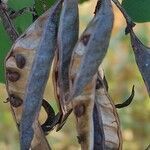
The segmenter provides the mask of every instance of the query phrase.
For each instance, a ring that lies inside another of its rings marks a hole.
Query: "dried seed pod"
[[[62,1],[57,1],[59,2],[55,3],[51,10],[49,14],[48,20],[44,29],[44,31],[39,45],[37,51],[29,78],[26,90],[25,97],[24,107],[20,126],[20,141],[21,149],[29,149],[34,135],[34,132],[32,126],[35,120],[37,119],[40,108],[42,104],[42,101],[44,92],[49,75],[50,70],[51,66],[54,56],[55,52],[57,35],[59,18],[60,13],[62,5]]]
[[[17,67],[21,69],[23,69],[26,63],[26,61],[25,57],[21,54],[17,54],[13,57],[15,57]]]
[[[7,69],[6,74],[7,81],[8,80],[12,82],[15,82],[19,80],[20,79],[20,75],[19,72],[10,70]]]
[[[98,120],[101,122],[102,119],[103,133],[104,131],[105,142],[104,149],[113,149],[122,150],[122,138],[120,126],[119,117],[117,113],[117,111],[114,104],[109,95],[104,84],[104,80],[103,82],[104,76],[101,75],[103,74],[99,74],[97,81],[98,80],[99,80],[100,86],[97,86],[96,93],[95,102],[98,114],[98,116],[97,120]],[[101,132],[98,134],[102,134]],[[95,139],[96,141],[99,139]]]
[[[58,34],[58,39],[57,37],[58,43],[58,58],[56,66],[57,64],[58,66],[58,78],[57,82],[59,89],[60,97],[59,101],[61,108],[62,116],[62,120],[60,121],[63,123],[65,116],[68,115],[68,114],[72,108],[71,109],[69,105],[68,107],[68,102],[66,98],[67,93],[69,93],[69,68],[72,52],[75,45],[78,39],[79,29],[79,25],[78,6],[78,1],[76,0],[64,0],[64,2],[60,18]],[[61,122],[60,124],[58,127],[61,126]]]
[[[150,48],[145,46],[137,37],[133,31],[134,30],[130,30],[131,42],[135,56],[136,62],[138,66],[140,72],[142,76],[144,81],[147,88],[148,93],[150,96],[150,77],[149,79],[150,75]]]
[[[96,77],[93,77],[92,81],[86,85],[86,86],[79,96],[71,98],[75,116],[76,118],[76,126],[78,134],[78,137],[77,137],[82,149],[93,149],[93,125],[93,109],[94,103],[95,91]],[[83,34],[82,34],[75,47],[73,53],[71,61],[70,70],[70,89],[72,90],[74,84],[74,80],[79,70],[79,69],[81,62],[82,59],[86,51],[86,46],[87,46],[92,34],[97,22],[97,17],[95,17],[90,23],[87,27]]]
[[[102,119],[101,113],[97,107],[99,105],[95,104],[98,102],[95,101],[94,109],[93,111],[93,115],[94,131],[94,150],[105,150],[105,138]]]
[[[94,143],[94,134],[93,129],[94,131],[93,122],[93,110],[94,102],[95,92],[96,80],[96,76],[94,76],[93,80],[87,85],[86,86],[84,90],[80,95],[76,97],[72,100],[73,108],[76,119],[76,125],[78,136],[77,135],[78,140],[81,145],[81,149],[84,150],[90,150],[94,148],[93,141]]]
[[[85,48],[85,53],[83,58],[82,59],[80,67],[76,77],[75,80],[72,96],[74,97],[79,95],[83,90],[86,85],[90,82],[92,78],[96,73],[100,64],[101,64],[105,55],[107,51],[110,39],[110,37],[112,29],[114,17],[112,10],[111,0],[102,0],[101,2],[101,6],[100,10],[96,13],[95,19],[94,19],[92,24],[90,24],[92,30],[86,47]],[[83,37],[87,35],[87,32],[86,32],[81,36]]]
[[[27,29],[25,33],[18,38],[18,39],[13,45],[11,49],[6,58],[5,64],[6,72],[9,68],[13,68],[15,70],[19,69],[18,68],[15,61],[14,56],[18,54],[24,56],[26,59],[26,67],[24,67],[20,70],[21,74],[21,78],[16,82],[8,82],[8,80],[5,81],[7,81],[6,85],[8,94],[11,95],[9,94],[15,93],[15,95],[18,95],[23,101],[26,90],[25,89],[27,85],[27,81],[29,77],[29,75],[31,71],[34,58],[37,51],[37,48],[43,32],[43,30],[48,19],[49,13],[50,11],[51,13],[52,9],[51,7],[48,11],[41,16]],[[36,120],[33,125],[34,132],[34,136],[31,146],[33,150],[38,148],[40,149],[49,150],[50,148],[48,143],[45,137],[38,121]],[[22,114],[22,107],[23,105],[22,104],[19,108],[11,107],[12,113],[13,114],[17,124],[20,124],[20,122]]]

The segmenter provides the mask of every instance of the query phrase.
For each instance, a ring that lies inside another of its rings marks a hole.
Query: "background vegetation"
[[[146,92],[146,88],[136,65],[134,57],[129,40],[129,36],[124,36],[125,21],[123,17],[116,7],[114,5],[115,19],[114,27],[113,31],[108,52],[103,64],[104,69],[109,85],[109,92],[111,96],[115,103],[123,101],[127,98],[131,91],[132,85],[135,85],[135,97],[132,103],[129,107],[119,110],[118,111],[120,117],[123,136],[124,141],[124,145],[123,150],[144,150],[150,143],[150,101]],[[2,103],[7,97],[7,95],[4,84],[0,84],[0,101],[1,99],[0,108],[0,149],[7,150],[19,150],[19,143],[18,132],[16,128],[10,111],[9,104]],[[76,138],[76,134],[74,122],[74,118],[75,117],[71,116],[62,130],[58,133],[54,131],[47,136],[48,139],[51,145],[54,150],[75,150],[80,149]],[[92,17],[96,3],[96,0],[92,0],[79,5],[80,13],[80,33],[82,32]],[[3,58],[6,54],[12,44],[9,39],[2,26],[1,19],[0,21],[0,65],[4,64],[3,63]],[[146,45],[150,45],[150,40],[149,36],[150,32],[150,23],[137,23],[135,30],[137,34],[140,38]],[[19,32],[22,33],[32,22],[32,16],[30,12],[26,12],[26,13],[16,18],[14,22]],[[57,110],[55,100],[53,93],[53,89],[50,77],[45,93],[45,98],[51,103],[53,107]],[[30,0],[26,0],[26,4],[23,6],[16,0],[9,0],[9,4],[11,8],[16,10],[32,4],[27,2]],[[44,112],[42,111],[40,119],[41,121],[44,120],[45,116]],[[0,80],[3,81],[3,73],[1,68],[0,73]],[[139,20],[141,19],[134,18],[138,22],[143,22]],[[44,10],[38,10],[40,15]],[[14,5],[13,1],[16,1],[16,5]],[[37,9],[39,9],[37,5]]]

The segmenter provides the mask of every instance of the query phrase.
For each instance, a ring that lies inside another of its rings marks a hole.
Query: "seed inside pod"
[[[22,105],[23,101],[20,97],[16,96],[13,94],[11,94],[9,98],[9,100],[10,104],[14,107],[18,107]]]
[[[96,89],[101,89],[99,88],[103,87],[102,82],[98,79],[97,78],[96,85]]]
[[[87,45],[90,38],[90,34],[87,34],[83,36],[82,35],[81,40],[85,46]]]
[[[81,117],[85,112],[85,106],[82,104],[80,105],[75,106],[74,112],[77,117]]]
[[[17,54],[13,57],[15,57],[17,67],[21,69],[23,69],[26,63],[26,61],[25,57],[21,54]]]
[[[86,141],[86,136],[85,135],[87,134],[83,134],[78,136],[77,137],[79,145],[80,144],[85,141]]]
[[[15,71],[7,70],[6,72],[6,76],[8,80],[12,82],[16,82],[18,79],[19,81],[20,75],[17,71]]]

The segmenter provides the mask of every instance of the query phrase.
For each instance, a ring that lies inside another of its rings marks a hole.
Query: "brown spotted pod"
[[[49,14],[52,9],[50,7],[50,9],[37,19],[20,37],[14,42],[10,51],[5,59],[5,69],[6,83],[6,87],[9,97],[6,101],[10,102],[11,110],[17,124],[20,123],[21,119],[23,106],[22,101],[26,92],[27,80],[28,82],[29,75],[31,71],[34,58],[37,51],[38,46],[42,36],[43,30],[48,19],[49,15]],[[33,125],[33,129],[35,135],[31,144],[31,149],[39,149],[50,150],[49,145],[45,137],[38,121],[36,120]]]

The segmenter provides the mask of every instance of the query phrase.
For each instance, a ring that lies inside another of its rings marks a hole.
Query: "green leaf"
[[[34,0],[35,2],[35,9],[38,16],[39,16],[45,12],[47,10],[54,4],[55,0]]]
[[[55,2],[57,0],[34,0],[35,2],[35,9],[38,16],[42,15],[45,11],[49,9]],[[80,4],[86,1],[89,1],[87,0],[79,0],[79,2]]]
[[[13,21],[15,25],[15,27],[19,33],[20,34],[24,32],[32,23],[34,21],[32,21],[33,19],[32,14],[30,12],[26,12],[28,13],[25,13],[19,16],[13,20]]]
[[[9,38],[9,37],[6,32],[0,20],[0,83],[4,83],[5,82],[4,69],[4,61],[7,54],[10,49],[12,44],[10,39]]]
[[[129,15],[133,20],[133,21],[138,22],[149,22],[150,20],[150,0],[123,0],[122,5],[125,9]]]
[[[90,0],[79,0],[79,2],[80,4],[85,2]]]
[[[8,7],[13,9],[13,10],[17,11],[23,8],[28,7],[32,7],[34,3],[34,0],[8,0]]]

